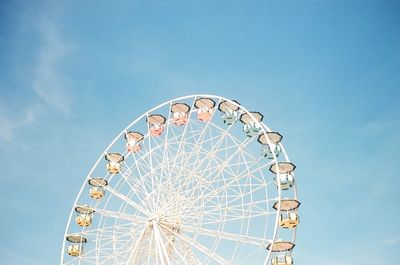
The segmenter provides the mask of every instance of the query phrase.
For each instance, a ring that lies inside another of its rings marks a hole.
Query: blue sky
[[[400,4],[396,1],[320,1],[167,1],[11,1],[1,1],[0,6],[0,181],[1,188],[0,253],[3,264],[55,264],[59,262],[64,231],[70,210],[81,185],[92,165],[107,145],[128,123],[151,107],[178,96],[200,93],[215,94],[238,100],[246,107],[264,113],[266,124],[284,135],[284,144],[297,168],[297,180],[302,207],[295,257],[296,264],[346,265],[351,264],[398,264],[400,243],[399,220],[400,163],[397,157],[400,150],[400,103]]]

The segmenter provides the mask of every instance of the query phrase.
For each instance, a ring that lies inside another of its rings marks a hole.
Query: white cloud
[[[396,233],[398,234],[392,235],[386,238],[381,241],[381,244],[386,245],[395,245],[400,243],[400,233]]]
[[[40,111],[40,108],[38,104],[34,104],[27,107],[20,113],[16,113],[7,108],[5,104],[0,104],[3,106],[0,110],[0,138],[10,143],[14,138],[14,134],[16,129],[26,126],[35,122]]]
[[[370,136],[376,136],[383,135],[393,130],[397,129],[399,122],[398,120],[375,120],[377,121],[372,121],[365,125],[362,129],[364,133]]]
[[[0,113],[0,137],[5,140],[7,141],[11,141],[13,137],[13,133],[12,132],[14,128],[15,127],[13,123],[11,122],[5,117]]]
[[[57,69],[62,59],[67,53],[68,49],[65,43],[61,38],[58,32],[52,23],[47,22],[40,25],[39,30],[44,42],[44,44],[39,53],[36,73],[35,78],[32,84],[32,88],[35,93],[48,104],[52,107],[64,113],[68,113],[70,109],[70,98],[66,90],[65,84],[66,82],[62,75]]]
[[[63,59],[68,51],[67,46],[60,36],[59,32],[52,22],[48,21],[37,26],[39,35],[42,40],[43,44],[38,53],[36,66],[33,70],[34,77],[31,86],[32,91],[39,97],[32,102],[27,104],[21,109],[16,110],[6,102],[0,102],[0,138],[7,142],[11,142],[15,136],[15,131],[19,129],[32,124],[37,121],[38,117],[46,104],[51,108],[59,111],[64,114],[68,114],[70,110],[70,103],[71,99],[66,86],[67,80],[63,75],[59,69]]]

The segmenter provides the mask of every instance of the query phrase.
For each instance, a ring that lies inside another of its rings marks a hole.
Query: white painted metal
[[[239,113],[245,113],[256,123],[256,118],[244,107],[233,101],[215,95],[193,95],[175,99],[164,103],[146,112],[135,120],[118,135],[104,151],[90,171],[73,205],[66,229],[65,234],[78,233],[88,239],[84,253],[78,257],[71,257],[65,252],[66,244],[64,239],[61,257],[61,264],[122,264],[126,265],[147,264],[167,265],[180,264],[266,264],[270,261],[272,252],[265,249],[268,245],[276,241],[278,237],[294,243],[296,228],[281,232],[279,225],[280,202],[276,210],[271,206],[282,198],[282,192],[279,181],[277,189],[273,179],[274,175],[268,170],[271,165],[278,162],[290,161],[281,142],[282,155],[269,160],[261,156],[257,137],[248,138],[243,132],[241,123],[225,125],[221,120],[218,104],[223,101],[239,107]],[[75,205],[88,205],[94,210],[92,226],[79,228],[73,220]],[[198,120],[194,102],[200,98],[211,98],[217,103],[213,110],[211,120],[203,122]],[[178,102],[187,103],[190,107],[187,124],[180,126],[171,123],[171,105]],[[100,177],[108,180],[108,185],[104,187],[106,194],[100,201],[89,198],[87,179]],[[146,118],[153,113],[162,114],[167,119],[163,133],[158,137],[149,134]],[[138,153],[131,153],[124,151],[126,131],[138,131],[143,134],[142,147]],[[106,172],[104,159],[104,154],[118,152],[126,158],[121,164],[120,173],[113,175]],[[283,194],[297,200],[296,185]],[[264,123],[260,122],[262,134],[271,131]],[[268,140],[269,145],[275,144]]]

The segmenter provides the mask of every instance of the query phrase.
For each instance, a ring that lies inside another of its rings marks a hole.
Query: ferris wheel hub
[[[149,223],[155,223],[153,222],[158,223],[159,221],[159,216],[154,216],[150,217],[147,221]]]

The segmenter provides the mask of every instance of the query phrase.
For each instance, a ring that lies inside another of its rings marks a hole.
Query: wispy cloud
[[[68,113],[70,109],[70,99],[65,86],[65,79],[57,69],[68,51],[67,46],[64,41],[60,36],[59,32],[52,23],[42,23],[39,27],[39,31],[43,39],[44,44],[39,53],[36,73],[35,78],[32,84],[32,88],[35,93],[48,104],[52,107],[64,113]]]
[[[33,74],[33,80],[30,86],[32,92],[37,96],[33,99],[29,99],[30,102],[20,109],[16,109],[5,101],[0,103],[0,139],[10,143],[15,137],[15,131],[26,126],[31,125],[37,121],[40,115],[48,109],[53,109],[57,110],[63,114],[68,114],[70,110],[71,96],[67,89],[67,78],[63,75],[61,67],[64,59],[68,53],[68,46],[62,38],[58,29],[51,21],[41,22],[37,27],[37,32],[43,44],[40,48],[36,58],[36,65],[30,74]],[[24,98],[20,100],[28,100],[28,98]],[[30,73],[23,73],[26,75]]]
[[[398,123],[399,124],[398,120],[377,120],[367,123],[362,129],[362,131],[366,134],[370,136],[375,136],[383,134],[391,131],[395,129],[398,127]]]
[[[16,129],[24,127],[35,122],[40,112],[40,106],[37,104],[30,105],[23,110],[22,112],[18,113],[14,112],[8,108],[6,108],[6,104],[1,104],[2,106],[0,109],[0,138],[8,142],[13,141],[15,133],[14,135]]]
[[[389,246],[395,245],[400,243],[400,233],[399,233],[389,236],[381,241],[381,244]]]

